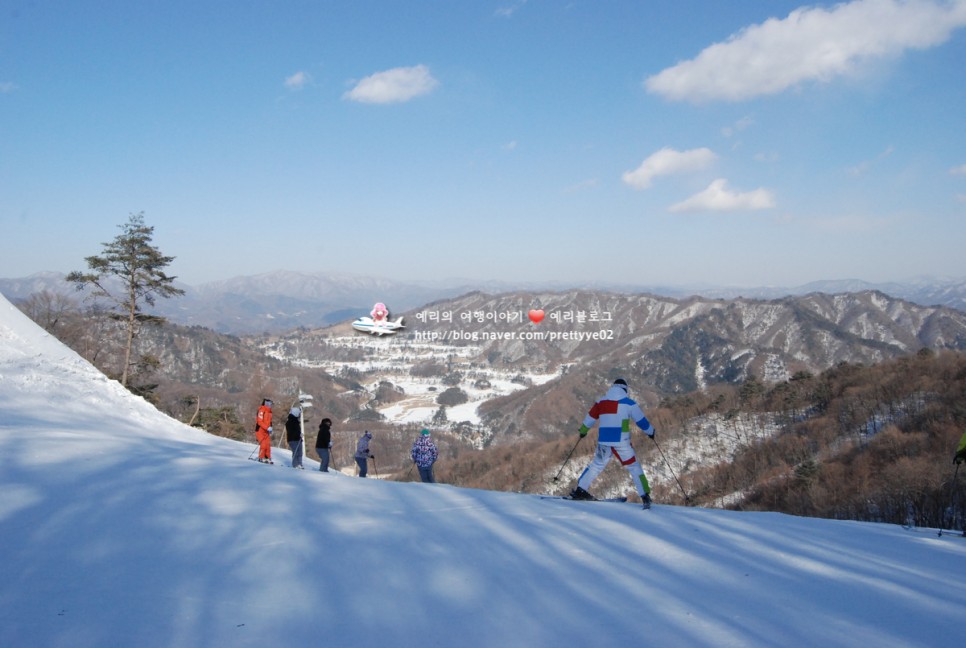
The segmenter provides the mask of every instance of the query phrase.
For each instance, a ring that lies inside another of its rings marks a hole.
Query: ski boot
[[[649,494],[645,493],[642,498],[642,505],[644,510],[651,509],[652,501]]]
[[[594,500],[595,498],[588,491],[578,486],[570,493],[570,498],[574,500]]]

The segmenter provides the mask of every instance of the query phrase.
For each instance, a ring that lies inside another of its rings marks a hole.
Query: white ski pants
[[[578,480],[578,486],[587,491],[592,483],[607,466],[612,457],[616,457],[630,474],[638,493],[642,497],[650,492],[650,487],[642,468],[638,462],[629,440],[614,444],[598,444],[592,461],[580,476]]]

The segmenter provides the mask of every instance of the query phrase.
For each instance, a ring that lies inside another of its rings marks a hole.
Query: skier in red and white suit
[[[630,441],[632,422],[653,440],[655,431],[638,404],[628,396],[628,388],[624,379],[617,379],[605,395],[593,405],[579,430],[580,437],[586,436],[592,426],[599,421],[598,443],[594,458],[580,476],[576,487],[570,495],[575,499],[593,499],[587,490],[595,479],[604,469],[612,457],[616,457],[631,475],[645,509],[650,507],[650,487],[642,468],[638,462]]]

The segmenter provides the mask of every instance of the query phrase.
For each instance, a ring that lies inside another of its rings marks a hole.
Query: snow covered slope
[[[165,416],[103,376],[0,299],[0,643],[1,647],[100,647],[444,646],[920,646],[959,645],[966,608],[966,539],[894,526],[659,506],[646,513],[633,504],[584,503],[415,483],[402,484],[290,469],[277,449],[274,467],[246,460],[253,446],[205,435]]]

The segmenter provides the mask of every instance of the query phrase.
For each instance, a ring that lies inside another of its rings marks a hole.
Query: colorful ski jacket
[[[625,388],[615,384],[608,391],[604,397],[599,400],[593,405],[579,430],[583,437],[595,423],[599,422],[598,440],[599,444],[619,444],[630,440],[630,425],[632,421],[643,431],[651,437],[654,433],[654,429],[637,403],[628,396]]]
[[[432,466],[438,457],[438,450],[436,445],[428,435],[422,435],[416,439],[411,450],[411,457],[418,467],[425,468]]]

